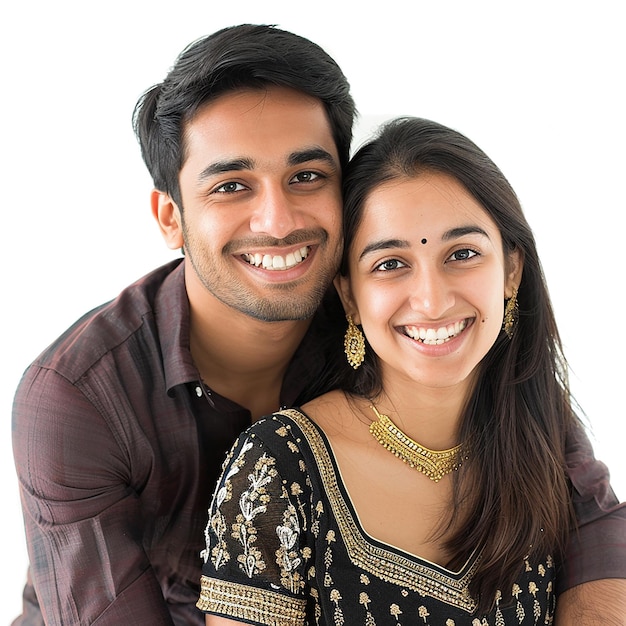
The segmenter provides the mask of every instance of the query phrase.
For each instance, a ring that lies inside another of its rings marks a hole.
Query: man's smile
[[[310,250],[309,246],[304,246],[285,255],[276,255],[256,253],[242,253],[241,258],[251,265],[268,270],[287,270],[297,265],[303,261],[308,257]]]

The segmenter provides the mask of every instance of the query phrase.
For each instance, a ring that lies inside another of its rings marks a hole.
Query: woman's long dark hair
[[[525,263],[518,295],[519,321],[511,339],[502,331],[480,366],[479,378],[462,416],[460,438],[465,444],[469,459],[454,476],[452,513],[440,530],[456,562],[465,560],[475,548],[481,550],[480,566],[470,585],[470,592],[478,600],[480,613],[492,607],[498,589],[505,599],[527,556],[557,554],[563,549],[573,519],[569,483],[566,475],[564,454],[566,434],[579,422],[572,408],[565,358],[533,236],[516,194],[502,173],[481,149],[460,133],[428,120],[402,117],[385,125],[376,137],[357,152],[346,171],[344,181],[344,228],[345,250],[341,273],[347,275],[347,258],[362,217],[364,203],[372,191],[388,180],[412,178],[428,171],[446,173],[460,182],[496,222],[501,235],[505,254],[518,249]],[[341,370],[337,387],[371,399],[382,390],[377,357],[369,350],[362,368],[355,371],[346,364]]]

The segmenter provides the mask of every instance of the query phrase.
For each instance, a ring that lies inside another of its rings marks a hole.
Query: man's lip
[[[239,255],[242,260],[248,264],[254,267],[270,271],[285,271],[297,266],[306,260],[309,256],[312,250],[312,246],[304,245],[293,249],[287,252],[277,253],[277,251],[271,250],[267,251],[245,252]]]

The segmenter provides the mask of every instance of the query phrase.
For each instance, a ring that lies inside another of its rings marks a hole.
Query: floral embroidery
[[[505,626],[505,622],[500,606],[500,602],[502,598],[502,594],[500,590],[498,590],[495,597],[496,605],[495,626]]]
[[[210,518],[204,533],[205,537],[206,549],[201,552],[201,556],[206,564],[210,556],[217,571],[218,569],[230,560],[230,556],[225,538],[227,529],[225,518],[221,510],[222,505],[227,502],[232,498],[232,485],[231,480],[240,470],[244,462],[245,454],[254,446],[250,441],[246,439],[238,456],[232,463],[222,482],[215,493],[212,507],[216,510]],[[211,530],[214,534],[216,541],[215,545],[211,548]]]
[[[335,607],[333,615],[335,626],[343,626],[344,622],[343,612],[340,606],[339,607],[339,602],[342,598],[340,593],[336,589],[332,589],[330,593],[330,599],[335,605]]]
[[[366,610],[365,621],[365,626],[376,626],[375,620],[369,609],[369,605],[371,601],[367,593],[361,592],[359,595],[359,603],[364,606]]]
[[[281,582],[285,588],[294,593],[304,588],[304,581],[299,573],[297,569],[302,560],[298,551],[298,542],[300,535],[300,529],[294,506],[290,504],[283,514],[283,524],[278,526],[276,530],[280,545],[279,549],[276,552],[276,561],[280,568],[281,572]]]
[[[274,467],[275,463],[274,459],[264,454],[255,462],[254,471],[248,475],[249,487],[243,491],[239,499],[239,507],[241,512],[237,515],[233,528],[232,537],[237,539],[243,548],[243,552],[237,557],[238,565],[246,574],[250,578],[264,570],[266,566],[261,551],[255,547],[257,532],[253,522],[258,515],[266,512],[269,499],[267,492],[267,486],[277,474]]]
[[[515,583],[512,588],[512,594],[516,599],[516,614],[520,623],[522,623],[525,616],[525,612],[523,606],[519,600],[519,596],[521,593],[521,589],[517,583]]]

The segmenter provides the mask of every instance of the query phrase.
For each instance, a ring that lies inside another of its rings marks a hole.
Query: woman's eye
[[[305,183],[312,182],[319,178],[320,178],[320,174],[310,171],[304,171],[300,172],[293,177],[290,182],[295,183]]]
[[[479,255],[476,251],[469,249],[461,249],[454,252],[449,258],[449,260],[456,261],[463,261],[468,260],[473,257]]]
[[[378,271],[386,271],[395,270],[405,266],[403,263],[396,259],[389,259],[377,265],[375,269]]]
[[[228,182],[221,185],[214,189],[214,193],[232,193],[240,191],[245,189],[244,185],[240,183],[232,181],[233,182]]]

